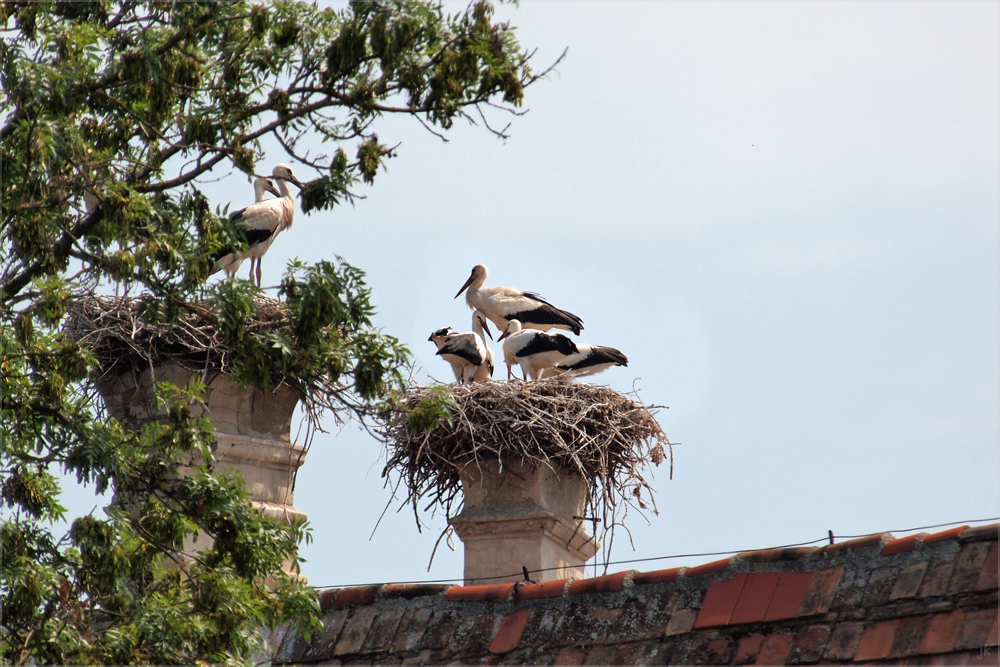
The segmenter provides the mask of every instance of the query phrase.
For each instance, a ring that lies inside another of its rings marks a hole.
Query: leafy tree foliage
[[[103,0],[95,2],[5,2],[1,5],[3,220],[0,236],[0,328],[2,471],[2,659],[9,663],[110,663],[247,662],[259,647],[257,630],[287,621],[315,630],[317,602],[310,590],[281,571],[306,533],[303,526],[276,526],[253,510],[239,481],[206,467],[178,480],[178,464],[195,454],[209,461],[214,431],[197,409],[203,386],[160,388],[165,418],[133,432],[106,415],[87,382],[98,369],[92,352],[62,332],[71,304],[111,284],[143,294],[146,317],[167,326],[193,314],[212,319],[230,349],[236,379],[259,386],[290,378],[311,411],[331,410],[335,417],[378,415],[404,381],[407,350],[372,327],[370,297],[361,272],[343,262],[291,266],[280,287],[288,312],[276,328],[248,331],[255,289],[246,281],[224,281],[206,289],[212,253],[237,239],[234,228],[199,189],[199,179],[218,169],[253,174],[264,157],[263,140],[280,143],[286,160],[310,167],[319,175],[302,189],[302,212],[327,209],[354,199],[353,186],[372,183],[395,149],[376,135],[378,120],[392,114],[410,116],[441,137],[459,119],[476,120],[501,137],[488,118],[518,111],[525,87],[537,79],[508,26],[494,22],[490,2],[479,0],[453,16],[427,0],[357,1],[338,11],[291,0],[270,3]],[[60,537],[59,470],[121,500],[101,516],[78,517]],[[184,538],[200,531],[212,537],[214,546],[181,563]]]

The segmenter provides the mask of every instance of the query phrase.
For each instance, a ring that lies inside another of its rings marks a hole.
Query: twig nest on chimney
[[[141,296],[134,297],[93,296],[74,302],[70,307],[64,330],[69,337],[87,343],[100,365],[103,374],[118,374],[128,371],[140,372],[155,366],[177,365],[192,371],[216,371],[225,373],[230,370],[231,352],[223,340],[217,325],[201,313],[209,314],[213,307],[209,300],[187,305],[187,312],[170,324],[158,321],[156,314],[158,304]],[[287,315],[287,306],[262,294],[254,297],[254,310],[247,319],[247,331],[251,332],[279,325]]]
[[[643,406],[635,392],[625,395],[604,386],[554,379],[525,382],[515,381],[419,388],[406,394],[384,433],[389,449],[383,477],[398,477],[407,487],[407,501],[416,509],[443,508],[449,518],[461,510],[462,488],[459,471],[472,462],[496,461],[500,463],[543,466],[576,472],[589,482],[588,508],[603,521],[604,531],[621,522],[630,507],[656,510],[651,487],[644,475],[651,462],[657,466],[669,457],[672,478],[672,445],[653,415],[659,406]]]

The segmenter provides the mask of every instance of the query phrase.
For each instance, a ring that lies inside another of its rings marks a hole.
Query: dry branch
[[[656,508],[651,487],[642,473],[651,461],[658,466],[669,454],[672,468],[672,445],[653,415],[658,406],[643,406],[634,392],[627,396],[606,387],[557,379],[524,382],[498,382],[450,386],[450,394],[456,405],[449,420],[440,418],[432,431],[413,431],[407,415],[422,402],[436,400],[433,392],[425,387],[408,393],[384,433],[389,449],[383,477],[398,475],[405,483],[413,510],[442,508],[449,518],[461,511],[462,491],[459,470],[470,462],[487,460],[575,470],[588,482],[588,515],[602,518],[602,541],[609,547],[608,534],[630,507],[648,510],[644,497]]]

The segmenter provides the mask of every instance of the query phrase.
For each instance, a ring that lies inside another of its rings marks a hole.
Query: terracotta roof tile
[[[922,598],[929,597],[940,596],[945,594],[954,568],[952,557],[946,558],[935,558],[930,561],[926,572],[918,595]]]
[[[807,616],[827,613],[844,573],[844,565],[816,572],[814,577],[805,595],[801,606],[798,612],[799,616]]]
[[[410,651],[418,647],[433,612],[429,607],[417,607],[408,609],[401,619],[394,638],[393,649],[397,651]]]
[[[920,533],[893,540],[887,543],[883,548],[880,554],[882,556],[888,556],[911,551],[924,539],[925,533]]]
[[[742,638],[738,642],[735,655],[733,660],[735,664],[751,664],[755,662],[758,654],[763,644],[765,637],[763,634],[755,633]]]
[[[617,647],[611,646],[595,646],[588,651],[582,665],[610,665],[617,650]]]
[[[379,597],[382,599],[411,599],[431,595],[437,595],[454,587],[450,585],[430,584],[384,584],[379,591]]]
[[[896,583],[896,577],[899,571],[899,567],[883,567],[875,570],[871,573],[862,598],[862,605],[866,607],[879,606],[884,604],[888,601]]]
[[[963,525],[943,531],[926,535],[923,541],[923,545],[928,545],[943,541],[955,539],[959,538],[965,530],[969,530],[969,526]]]
[[[979,576],[975,585],[975,590],[993,590],[998,588],[998,561],[1000,561],[1000,552],[998,552],[998,543],[994,542],[986,558]]]
[[[713,582],[708,589],[694,625],[695,628],[702,628],[726,625],[737,604],[748,576],[746,573],[741,573],[728,580],[724,581]]]
[[[824,546],[817,549],[814,556],[830,555],[847,551],[877,547],[882,547],[894,538],[891,533],[878,533],[842,542]]]
[[[790,663],[814,663],[819,661],[827,649],[832,630],[832,624],[821,624],[809,626],[799,632],[795,639],[790,655]]]
[[[684,575],[687,579],[721,571],[728,569],[731,563],[731,559],[722,559],[691,568],[685,569]]]
[[[293,632],[276,631],[277,663],[392,664],[661,664],[665,663],[812,664],[819,662],[892,662],[900,664],[996,663],[996,655],[984,652],[998,644],[997,526],[956,530],[893,540],[887,532],[813,550],[760,550],[686,569],[678,568],[648,572],[625,571],[591,579],[487,586],[453,586],[392,584],[321,591],[324,631],[308,642]]]
[[[367,638],[362,645],[362,650],[366,652],[384,651],[390,649],[401,620],[406,610],[403,606],[390,606],[378,613],[368,632]]]
[[[986,525],[969,528],[962,532],[960,539],[961,542],[972,541],[997,541],[1000,530],[1000,524],[994,523]]]
[[[665,631],[666,636],[670,636],[687,633],[693,628],[699,611],[692,609],[680,609],[671,614],[670,618]]]
[[[919,649],[930,621],[930,616],[925,615],[900,619],[896,627],[892,645],[887,655],[882,657],[897,658],[911,656],[919,653]]]
[[[813,554],[818,549],[815,547],[804,547],[790,548],[781,548],[743,552],[737,554],[737,558],[745,562],[756,563],[789,561],[803,559]]]
[[[605,592],[621,591],[624,587],[625,580],[634,570],[628,570],[621,572],[597,577],[578,580],[570,582],[567,594],[572,595]]]
[[[773,634],[766,637],[758,654],[755,664],[768,665],[784,665],[791,650],[794,638],[789,634]]]
[[[670,583],[676,581],[680,573],[684,572],[688,568],[680,567],[649,572],[636,572],[633,576],[633,585],[637,586],[646,584],[665,583]]]
[[[964,620],[963,626],[955,645],[956,650],[974,649],[987,645],[996,645],[997,608],[994,608],[968,612]]]
[[[865,628],[862,634],[854,660],[861,661],[874,660],[887,657],[894,641],[896,629],[899,623],[899,618],[875,623]]]
[[[496,654],[506,653],[517,647],[521,639],[526,624],[531,612],[530,610],[521,610],[508,615],[503,618],[498,629],[489,646],[489,652]]]
[[[890,600],[896,600],[904,598],[911,598],[915,597],[920,587],[928,566],[928,561],[920,561],[901,570],[896,578],[895,583],[889,597]]]
[[[553,597],[562,597],[566,593],[570,580],[570,578],[520,586],[517,590],[517,597],[521,600],[528,600]]]
[[[986,562],[991,546],[996,546],[985,542],[971,542],[963,545],[961,552],[954,558],[954,567],[948,590],[949,594],[975,590],[982,569]]]
[[[757,572],[749,575],[743,587],[728,623],[735,624],[757,622],[763,621],[769,605],[772,599],[781,574],[777,572]]]
[[[573,650],[568,650],[560,653],[556,656],[552,664],[570,666],[582,665],[587,656],[587,651]]]
[[[380,586],[376,585],[367,586],[353,587],[323,590],[320,596],[321,608],[327,609],[340,606],[355,605],[365,605],[370,604],[375,601]]]
[[[813,571],[802,573],[782,573],[778,581],[777,586],[764,618],[765,621],[773,621],[793,618],[797,616],[805,598],[807,592],[816,575]]]
[[[835,624],[826,650],[823,655],[824,660],[841,661],[853,659],[857,652],[865,627],[863,623],[857,622],[847,622]]]
[[[375,606],[363,606],[357,608],[348,620],[333,650],[334,655],[341,655],[357,653],[363,645],[379,611]]]
[[[919,653],[924,654],[947,653],[952,652],[961,631],[965,618],[965,612],[957,610],[947,614],[938,615],[930,618],[919,647]]]
[[[445,598],[449,600],[482,601],[506,601],[510,599],[517,584],[513,582],[504,584],[486,585],[456,586],[448,588],[445,593]]]

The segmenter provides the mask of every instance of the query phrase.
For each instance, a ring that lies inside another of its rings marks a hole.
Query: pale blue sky
[[[1000,312],[998,3],[528,3],[498,10],[511,18],[524,45],[538,46],[537,68],[570,48],[557,73],[527,90],[528,115],[515,119],[505,143],[481,129],[458,126],[446,145],[413,122],[388,118],[378,134],[385,143],[403,142],[396,157],[356,207],[298,217],[264,258],[264,285],[274,285],[290,256],[313,262],[339,255],[367,272],[383,330],[407,342],[421,367],[420,380],[451,378],[426,336],[442,325],[468,331],[471,311],[453,296],[476,262],[490,266],[488,285],[505,284],[539,292],[586,322],[580,341],[619,347],[631,362],[593,379],[622,391],[639,388],[643,401],[670,406],[658,418],[676,447],[675,479],[654,471],[660,516],[630,517],[635,552],[621,534],[612,560],[765,547],[841,535],[882,531],[1000,515],[998,347]],[[331,434],[318,436],[299,475],[295,506],[308,514],[315,533],[303,572],[317,585],[462,577],[462,554],[441,547],[429,574],[425,568],[444,518],[418,534],[410,510],[392,508],[371,540],[369,535],[388,498],[380,477],[383,461],[379,443],[350,426],[339,432],[330,424]],[[205,189],[223,205],[243,176]],[[711,560],[695,558],[635,565],[646,570]],[[265,165],[285,159],[275,151]]]

